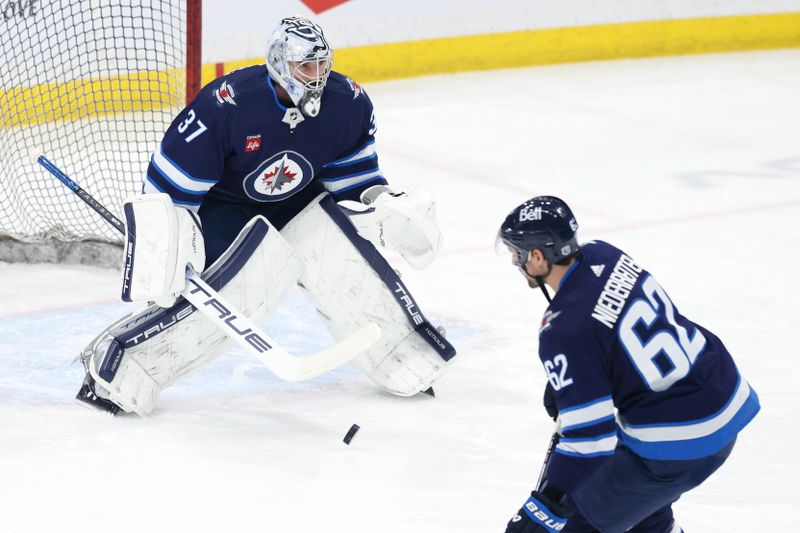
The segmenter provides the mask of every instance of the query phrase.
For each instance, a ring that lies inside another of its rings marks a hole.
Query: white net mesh
[[[122,238],[102,219],[35,162],[38,155],[46,155],[109,210],[119,215],[123,200],[139,190],[150,155],[171,120],[185,102],[186,12],[185,0],[52,0],[16,3],[0,17],[0,43],[4,63],[0,73],[0,238],[31,242],[50,240],[120,242]]]

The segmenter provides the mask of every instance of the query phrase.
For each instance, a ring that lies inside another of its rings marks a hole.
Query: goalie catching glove
[[[186,284],[186,268],[190,267],[199,274],[205,268],[205,256],[204,243],[199,220],[194,213],[184,208],[175,206],[169,196],[163,193],[151,193],[134,198],[124,204],[126,236],[124,256],[122,300],[128,302],[153,302],[165,308],[173,305]]]
[[[422,269],[430,265],[435,258],[442,244],[441,233],[436,222],[435,201],[427,191],[415,190],[408,193],[402,192],[394,192],[386,185],[376,185],[364,191],[361,195],[361,202],[343,201],[338,204],[345,209],[348,216],[360,235],[375,245],[398,252],[414,269]]]

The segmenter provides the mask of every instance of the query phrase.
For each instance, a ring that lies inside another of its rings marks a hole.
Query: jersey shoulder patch
[[[247,100],[252,100],[252,95],[265,91],[268,75],[264,65],[255,65],[236,70],[214,80],[204,87],[202,91],[211,102],[219,109],[235,109],[247,104]]]
[[[326,85],[326,91],[328,90],[333,94],[340,98],[345,98],[350,101],[357,100],[361,101],[365,100],[369,101],[367,94],[363,87],[353,79],[337,72],[331,72],[329,79]]]

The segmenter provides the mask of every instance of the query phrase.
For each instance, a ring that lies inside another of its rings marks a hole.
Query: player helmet
[[[565,202],[553,196],[539,196],[531,199],[517,207],[507,216],[498,233],[497,244],[511,249],[514,254],[514,264],[522,268],[526,263],[532,250],[539,249],[547,261],[556,263],[576,253],[579,248],[576,236],[578,225],[572,212]]]
[[[283,88],[297,107],[307,116],[316,117],[320,110],[322,93],[330,73],[333,60],[333,50],[327,42],[319,25],[303,17],[289,17],[283,19],[269,39],[266,48],[266,64],[270,77]]]

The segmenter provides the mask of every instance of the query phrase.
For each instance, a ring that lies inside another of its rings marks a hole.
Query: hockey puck
[[[343,440],[345,444],[349,445],[354,436],[356,435],[360,428],[360,426],[356,424],[353,424],[350,428],[348,432],[346,434]]]

